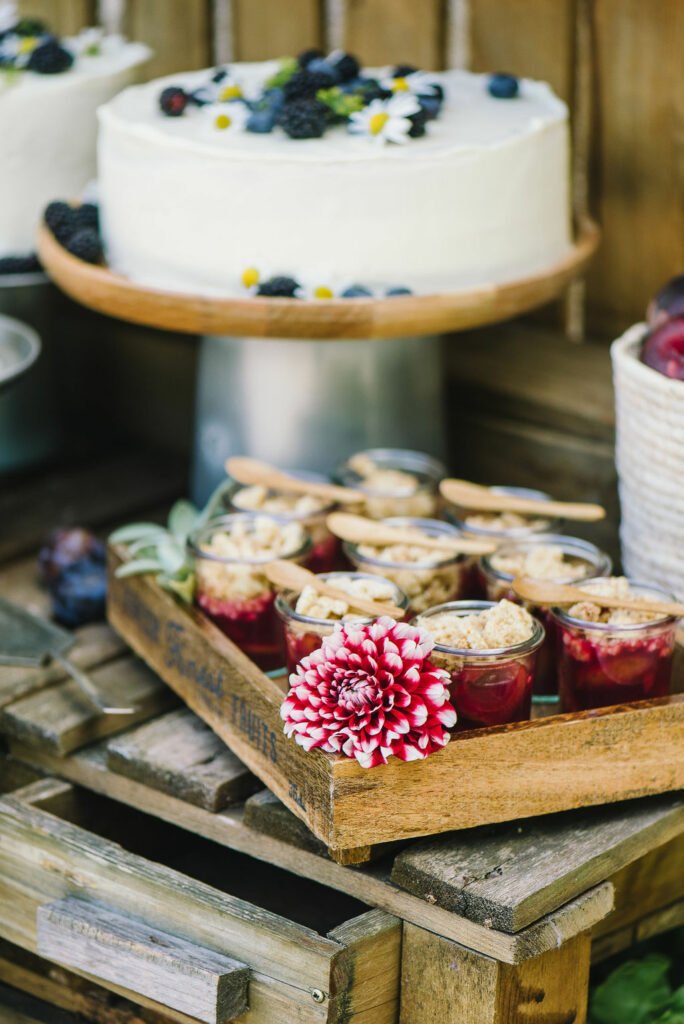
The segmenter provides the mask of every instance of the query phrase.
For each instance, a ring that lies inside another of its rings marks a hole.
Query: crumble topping
[[[534,619],[526,609],[505,599],[495,605],[480,612],[464,615],[449,611],[418,620],[418,624],[428,632],[436,643],[453,648],[476,651],[482,651],[515,646],[528,640],[534,633]]]
[[[295,612],[308,617],[325,620],[364,619],[369,616],[355,613],[350,614],[351,605],[346,601],[318,593],[313,586],[307,586],[301,592],[295,606]],[[395,601],[395,591],[390,583],[380,578],[372,580],[349,577],[337,577],[330,581],[331,585],[356,597],[370,600]]]
[[[413,564],[417,566],[432,566],[455,557],[453,553],[445,549],[430,549],[415,545],[411,545],[404,543],[396,543],[391,545],[379,546],[368,544],[362,544],[358,546],[358,553],[365,558],[371,558],[398,565]]]
[[[512,576],[522,575],[541,580],[573,581],[585,578],[593,572],[593,565],[583,559],[567,554],[559,544],[539,544],[527,549],[511,550],[505,553],[497,552],[490,557],[490,564],[494,570]]]
[[[420,487],[419,478],[412,474],[403,470],[380,467],[367,455],[362,452],[348,459],[348,466],[362,478],[363,486],[379,494],[397,496],[409,496],[415,493]]]
[[[306,494],[290,494],[283,492],[275,493],[260,485],[254,485],[239,489],[231,499],[233,505],[237,508],[249,511],[260,511],[277,514],[294,515],[301,517],[322,511],[326,506],[326,502],[318,496]]]
[[[624,625],[646,623],[663,617],[661,612],[649,612],[626,609],[601,607],[601,603],[589,600],[573,604],[567,611],[571,617],[591,623],[598,623],[614,625]],[[613,598],[640,597],[647,601],[657,601],[654,596],[640,593],[632,588],[627,577],[608,577],[600,580],[593,580],[581,585],[582,589],[597,597],[605,596]]]
[[[274,559],[291,555],[303,546],[306,534],[298,522],[282,523],[264,516],[258,516],[249,521],[237,521],[225,530],[215,532],[210,540],[201,545],[201,550],[209,556],[232,560],[227,562],[198,558],[196,568],[199,588],[206,594],[220,600],[249,600],[271,590],[272,584],[260,570],[260,565]]]
[[[504,532],[523,529],[528,529],[532,531],[540,531],[549,529],[551,525],[551,520],[538,517],[523,516],[519,512],[505,511],[500,513],[472,512],[465,516],[463,521],[465,525],[478,529],[494,530]]]

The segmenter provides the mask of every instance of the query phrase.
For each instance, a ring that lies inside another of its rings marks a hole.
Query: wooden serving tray
[[[393,758],[388,765],[365,770],[354,761],[315,751],[308,754],[285,736],[279,712],[286,684],[268,677],[200,612],[181,605],[148,575],[118,579],[113,572],[125,558],[124,548],[110,548],[109,621],[127,642],[224,741],[245,764],[328,846],[333,857],[344,864],[367,861],[375,844],[646,796],[684,787],[684,695],[455,734],[448,746],[423,761],[404,763]]]
[[[125,321],[191,334],[323,340],[338,339],[378,339],[458,331],[514,317],[558,298],[575,277],[582,273],[597,248],[600,232],[593,220],[585,219],[568,254],[542,271],[511,281],[447,293],[376,298],[316,300],[298,300],[254,297],[218,298],[146,288],[106,268],[79,260],[58,243],[45,224],[40,227],[37,246],[40,260],[49,276],[69,296],[89,308]]]

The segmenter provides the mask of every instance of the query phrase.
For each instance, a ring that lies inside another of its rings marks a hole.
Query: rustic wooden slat
[[[339,1020],[340,1024],[396,1024],[398,1017],[400,983],[402,924],[397,918],[381,911],[373,910],[339,926],[329,933],[331,938],[346,946],[347,954],[344,958],[346,971],[346,998],[342,1000],[343,1009]]]
[[[173,697],[156,675],[136,658],[124,657],[104,665],[90,672],[90,678],[106,700],[135,708],[131,715],[106,715],[99,712],[85,697],[75,682],[70,679],[17,700],[0,711],[0,731],[25,743],[40,745],[61,755],[104,736],[111,735],[167,709],[173,702]]]
[[[232,9],[234,49],[236,59],[249,61],[296,55],[307,48],[320,45],[322,40],[322,16],[320,0],[288,0],[286,13],[280,0],[259,0],[258,4],[250,0],[234,0]]]
[[[253,792],[260,784],[238,759],[205,724],[186,708],[171,711],[108,742],[108,767],[115,771],[210,811],[217,811]]]
[[[605,935],[600,935],[592,939],[592,945],[591,954],[592,964],[601,962],[628,948],[634,944],[634,927],[628,927]]]
[[[304,850],[323,856],[327,856],[327,848],[324,843],[315,837],[302,821],[289,811],[277,797],[268,790],[262,790],[249,798],[245,803],[244,822],[246,826]]]
[[[78,629],[76,642],[69,652],[70,659],[77,667],[89,671],[124,654],[126,646],[123,640],[105,623],[93,623]],[[67,674],[58,663],[50,663],[45,668],[37,669],[0,666],[0,708],[6,707],[17,700],[52,686],[67,678]],[[0,732],[3,724],[0,720]]]
[[[153,50],[153,57],[144,70],[145,77],[149,79],[171,74],[175,72],[207,67],[212,62],[210,41],[211,23],[210,0],[130,0],[127,4],[126,31],[131,38],[149,44]]]
[[[0,493],[0,562],[34,551],[52,528],[62,525],[83,525],[91,528],[119,523],[133,518],[139,511],[148,509],[153,505],[176,498],[186,490],[184,467],[178,460],[156,453],[125,453],[103,457],[94,463],[61,469],[38,476],[20,487],[3,487]]]
[[[604,230],[601,249],[588,280],[590,326],[616,337],[629,324],[642,319],[647,302],[662,283],[684,267],[684,209],[679,201],[683,158],[682,135],[684,68],[679,58],[684,42],[684,7],[676,0],[661,0],[656,6],[635,0],[596,0],[594,7],[594,43],[597,66],[597,107],[601,117],[593,148],[594,194],[592,203]]]
[[[81,28],[96,24],[96,0],[19,0],[18,9],[21,16],[42,19],[53,32],[63,35],[69,35],[77,33]]]
[[[252,968],[290,986],[292,999],[306,987],[328,990],[330,959],[341,950],[340,944],[320,936],[316,932],[226,893],[221,892],[168,867],[132,854],[117,844],[8,796],[0,800],[0,835],[2,839],[4,877],[23,886],[30,886],[40,903],[71,895],[74,877],[79,878],[79,896],[103,904],[115,911],[144,920],[147,924],[248,963]]]
[[[554,0],[553,4],[545,0],[509,0],[504,4],[491,0],[470,0],[471,68],[478,71],[509,71],[518,75],[548,81],[562,98],[570,100],[572,93],[574,42],[574,0]]]
[[[448,1007],[449,1019],[462,1024],[585,1024],[589,980],[590,939],[587,934],[578,936],[561,947],[520,965],[510,966],[482,956],[434,934],[406,923],[404,927],[402,963],[401,1024],[428,1024],[443,1019],[444,1008]]]
[[[411,846],[395,858],[391,880],[413,893],[434,900],[438,905],[503,931],[515,932],[600,881],[612,876],[617,870],[667,842],[684,831],[684,798],[670,796],[641,802],[628,810],[621,805],[571,814],[499,828],[491,834],[475,832]]]
[[[424,0],[419,4],[406,0],[350,0],[345,5],[344,44],[347,49],[357,54],[365,65],[378,65],[408,63],[427,69],[438,69],[444,66],[445,50],[444,30],[445,26],[445,5],[439,0]]]
[[[112,772],[106,768],[106,750],[104,745],[93,746],[64,758],[57,757],[40,748],[23,748],[13,745],[13,754],[66,777],[73,782],[216,842],[353,896],[369,904],[504,962],[514,963],[553,948],[584,930],[594,927],[612,908],[612,890],[610,886],[602,886],[585,894],[572,904],[550,915],[517,935],[509,935],[470,921],[399,889],[390,882],[387,869],[381,864],[361,869],[351,869],[283,841],[253,830],[244,824],[242,807],[230,808],[217,814],[210,813]]]
[[[249,969],[239,961],[192,943],[96,904],[71,897],[39,907],[37,926],[37,948],[40,955],[122,986],[211,1024],[220,1024],[242,1014],[247,1008]]]
[[[636,941],[641,942],[658,934],[678,928],[684,924],[684,900],[681,900],[639,921],[636,928]]]

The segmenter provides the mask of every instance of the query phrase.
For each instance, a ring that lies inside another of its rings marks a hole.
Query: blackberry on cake
[[[328,121],[328,107],[316,100],[302,99],[286,103],[279,116],[279,124],[289,137],[295,139],[306,139],[319,138],[324,134]]]
[[[49,40],[35,48],[30,55],[27,65],[28,70],[44,75],[53,74],[60,74],[70,69],[74,61],[73,55],[55,40]]]
[[[295,73],[284,86],[284,96],[286,102],[307,98],[314,98],[319,90],[326,89],[334,85],[335,80],[333,75],[321,72],[314,72],[307,69]]]
[[[28,256],[4,257],[0,258],[0,276],[14,274],[22,274],[39,272],[42,268],[37,256],[33,255]]]
[[[298,282],[293,278],[285,276],[275,276],[259,284],[256,294],[260,296],[269,297],[277,297],[294,298],[300,286]]]
[[[45,208],[44,219],[46,224],[54,236],[61,244],[65,244],[74,232],[75,228],[74,209],[67,203],[63,201],[53,201]]]

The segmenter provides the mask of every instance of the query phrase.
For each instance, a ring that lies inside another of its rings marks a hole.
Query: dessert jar
[[[462,619],[480,615],[498,607],[495,602],[479,601],[460,601],[447,603],[429,610],[412,620],[412,624],[417,625],[433,636],[435,641],[431,660],[451,675],[450,694],[458,716],[456,729],[461,730],[512,723],[530,718],[533,678],[537,653],[544,640],[544,627],[536,618],[526,613],[529,623],[528,636],[516,642],[502,642],[501,646],[471,647],[459,646],[459,640],[447,641],[448,630],[443,629],[447,614]],[[441,621],[439,631],[433,626],[438,616]]]
[[[404,449],[376,448],[357,453],[349,458],[336,469],[334,477],[340,484],[363,492],[365,497],[364,505],[355,510],[373,519],[382,519],[393,516],[431,517],[437,514],[441,506],[439,483],[446,475],[446,468],[440,461],[424,453]]]
[[[198,606],[226,635],[264,670],[271,670],[283,665],[278,620],[275,610],[275,589],[263,572],[265,564],[277,558],[304,563],[310,551],[310,540],[301,525],[280,517],[231,514],[214,519],[191,538],[189,543],[194,562],[197,581],[195,601]]]
[[[444,513],[444,518],[455,526],[466,536],[484,540],[490,540],[498,544],[525,538],[540,533],[556,533],[561,525],[561,520],[537,516],[524,516],[516,512],[481,512],[448,503]],[[467,565],[466,596],[472,598],[484,598],[486,594],[486,585],[478,559],[472,556]],[[541,500],[551,500],[551,496],[543,491],[521,487],[495,486],[490,489],[495,493]]]
[[[549,607],[531,605],[517,596],[510,586],[515,575],[523,575],[536,580],[559,583],[573,583],[594,577],[607,577],[613,568],[610,557],[594,545],[581,539],[562,535],[542,534],[503,544],[492,554],[481,557],[480,563],[487,599],[495,601],[503,598],[522,604],[543,623],[546,633],[545,641],[538,651],[533,689],[533,700],[540,703],[555,703],[558,699],[558,687],[556,622]]]
[[[407,595],[412,615],[418,614],[435,605],[464,597],[464,577],[466,569],[466,556],[422,548],[418,545],[395,544],[384,548],[371,545],[344,543],[343,550],[350,563],[362,572],[378,574],[392,581]],[[411,527],[420,530],[430,537],[440,537],[459,538],[459,531],[452,525],[439,520],[402,517],[392,517],[382,521],[389,526]]]
[[[331,634],[338,622],[351,620],[364,624],[374,621],[372,617],[354,612],[353,605],[317,594],[310,587],[305,592],[282,591],[276,597],[276,610],[281,620],[284,645],[288,673],[294,672],[298,663],[305,657],[321,647],[324,637]],[[398,586],[390,580],[368,573],[343,571],[320,574],[322,579],[342,590],[349,591],[350,595],[394,603],[406,612],[408,608],[408,598]]]
[[[672,666],[677,620],[671,616],[615,610],[603,612],[601,616],[608,621],[590,621],[600,607],[600,595],[592,602],[591,591],[607,581],[595,580],[581,585],[588,593],[588,601],[567,609],[553,608],[552,612],[557,628],[559,687],[562,711],[572,712],[667,696],[670,691]],[[671,593],[655,585],[629,581],[629,593],[634,596],[666,600],[675,600]]]
[[[301,524],[306,530],[311,540],[311,549],[305,564],[315,573],[331,571],[339,564],[341,553],[340,541],[326,527],[326,516],[337,509],[337,505],[314,495],[288,493],[270,489],[257,485],[244,485],[231,481],[224,492],[223,501],[227,510],[254,515],[275,515]],[[320,483],[330,483],[329,479],[320,474],[299,472],[292,474],[299,479]]]

